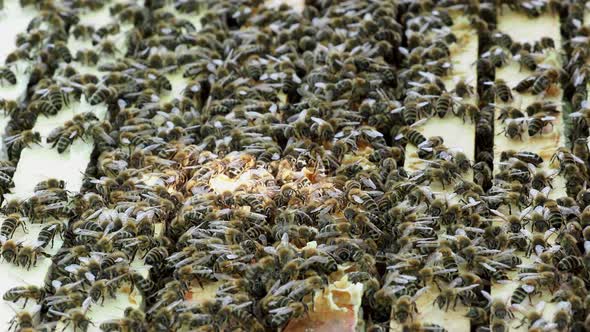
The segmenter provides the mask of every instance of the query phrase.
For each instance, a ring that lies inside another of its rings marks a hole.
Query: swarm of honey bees
[[[15,311],[8,325],[15,331],[93,330],[114,331],[289,331],[293,323],[312,315],[318,295],[340,280],[363,286],[357,331],[448,331],[442,324],[420,318],[419,298],[435,293],[429,306],[449,314],[463,309],[473,331],[590,331],[590,247],[589,130],[590,30],[584,23],[585,1],[488,1],[434,0],[306,1],[300,13],[286,4],[272,8],[257,0],[175,0],[115,1],[89,0],[20,0],[20,6],[36,12],[0,69],[2,87],[29,80],[23,98],[0,100],[0,105],[9,120],[3,135],[5,159],[0,161],[0,188],[3,193],[0,262],[28,272],[44,260],[52,261],[44,284],[15,286],[2,295]],[[95,146],[81,188],[72,192],[63,179],[50,178],[38,183],[27,197],[12,196],[21,153],[41,144],[65,156],[79,140]],[[544,15],[556,15],[561,23],[562,46],[548,36],[528,43],[517,42],[495,26],[503,8],[534,18]],[[452,29],[458,12],[479,37],[479,58],[473,65],[478,79],[444,83],[453,73],[452,55],[460,41]],[[427,121],[444,121],[455,116],[474,128],[475,152],[451,148],[441,136],[425,137],[419,127]],[[562,118],[567,125],[567,144],[547,152],[497,149],[495,132],[514,142],[532,141],[557,133]],[[142,295],[142,304],[125,308],[120,318],[97,321],[89,316],[92,306],[103,306],[125,289]],[[45,135],[34,129],[39,117],[51,117],[81,105],[107,107],[106,117],[91,111],[80,112]],[[525,77],[513,85],[495,73],[514,60]],[[405,168],[408,146],[415,148],[424,167],[415,171]],[[87,25],[84,16],[105,9],[113,22]],[[494,295],[494,286],[512,283],[515,287],[506,301]],[[32,224],[42,227],[33,243],[21,241],[15,234],[28,233]],[[194,301],[214,284],[214,295],[202,301]],[[526,95],[536,100],[524,106],[519,100]],[[546,304],[556,308],[552,316],[544,314]],[[566,184],[561,189],[554,182],[559,178]]]

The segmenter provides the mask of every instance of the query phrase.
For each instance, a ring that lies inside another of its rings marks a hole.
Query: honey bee
[[[535,71],[537,69],[537,65],[535,57],[531,53],[526,50],[520,50],[518,54],[515,56],[515,60],[519,61],[520,69],[525,68],[531,71]]]
[[[518,82],[516,86],[512,89],[520,93],[524,93],[531,89],[533,86],[537,81],[537,77],[535,76],[529,76]]]
[[[528,133],[530,137],[534,136],[542,132],[543,128],[544,128],[548,125],[554,126],[553,125],[552,120],[553,122],[556,118],[553,116],[548,116],[542,113],[537,113],[537,114],[532,117],[532,118],[528,120]]]
[[[0,67],[0,82],[4,82],[5,81],[9,83],[11,85],[15,85],[17,82],[17,78],[15,74],[10,68],[6,67]]]
[[[454,112],[454,103],[457,103],[454,99],[455,97],[449,93],[443,93],[437,98],[434,106],[436,114],[441,118],[442,118],[448,113]]]
[[[517,108],[510,106],[505,106],[507,107],[502,107],[500,110],[500,115],[499,113],[498,119],[505,123],[508,120],[520,119],[525,117],[525,115],[522,111]]]
[[[44,256],[48,258],[52,256],[42,251],[43,246],[39,245],[23,245],[18,252],[15,261],[18,265],[24,267],[28,270],[32,267],[36,266],[37,262],[39,256]]]
[[[466,118],[471,120],[472,123],[476,123],[479,121],[480,115],[480,109],[475,105],[468,103],[462,103],[454,110],[456,110],[455,115],[462,118],[462,119],[464,123]]]
[[[536,287],[536,281],[532,279],[527,279],[516,288],[513,292],[510,299],[510,304],[520,304],[528,297],[530,301],[532,301],[531,297],[534,295],[539,293],[539,291]]]
[[[99,55],[96,51],[89,49],[87,50],[81,50],[77,51],[74,60],[83,64],[87,66],[96,66],[99,60]]]
[[[10,289],[3,294],[3,300],[7,301],[16,302],[24,298],[25,300],[23,307],[24,308],[29,300],[30,299],[39,302],[44,298],[45,294],[44,289],[33,285],[27,286],[20,286],[14,287]]]
[[[492,319],[497,319],[505,321],[507,321],[513,318],[514,316],[508,305],[501,300],[497,299],[491,301],[490,314]]]
[[[560,72],[556,69],[547,69],[535,78],[531,91],[533,95],[537,95],[544,92],[553,84],[557,83],[561,76]]]
[[[97,105],[103,102],[109,102],[116,98],[119,93],[119,90],[113,86],[107,87],[100,87],[90,95],[87,95],[88,101],[91,105]]]
[[[558,305],[558,310],[555,312],[553,320],[556,325],[558,330],[567,330],[571,323],[572,319],[571,304],[568,302],[559,302]]]
[[[117,278],[113,279],[107,281],[104,279],[94,281],[88,290],[88,296],[95,302],[101,301],[101,305],[104,304],[105,299],[107,294],[111,296],[112,299],[116,297],[115,290],[116,292],[115,286],[121,277]]]
[[[103,55],[108,56],[112,56],[116,55],[119,51],[113,41],[108,39],[104,39],[100,41],[98,49],[100,54]]]
[[[65,182],[64,180],[60,180],[53,178],[50,179],[42,181],[35,185],[34,192],[38,192],[47,190],[55,188],[64,189],[65,187]]]
[[[53,49],[54,51],[58,56],[60,58],[67,63],[71,62],[73,57],[72,56],[67,46],[64,42],[60,41],[57,42],[53,44]]]
[[[414,296],[404,295],[396,299],[393,306],[393,316],[400,324],[405,324],[408,319],[413,320],[414,314],[418,314],[418,311],[415,300],[428,289],[424,288],[418,291]]]
[[[145,260],[146,265],[154,266],[158,266],[163,263],[166,258],[168,258],[168,251],[165,247],[159,246],[161,247],[157,247],[153,248],[147,252],[144,258]]]
[[[9,321],[10,325],[8,330],[10,331],[14,326],[16,331],[27,331],[27,329],[33,329],[34,325],[34,318],[39,312],[38,310],[33,313],[23,310],[24,311],[17,312],[15,316]]]
[[[441,310],[445,307],[445,311],[448,311],[452,303],[452,309],[455,310],[458,300],[460,299],[461,293],[470,291],[470,290],[480,286],[476,284],[468,286],[464,287],[451,287],[443,288],[441,292],[434,301],[433,305],[437,305]]]
[[[22,245],[22,244],[15,241],[11,239],[7,239],[4,237],[0,237],[2,240],[2,245],[1,254],[3,259],[8,262],[14,262],[20,249]]]
[[[492,35],[492,39],[494,43],[506,49],[511,49],[513,44],[513,40],[512,39],[508,34],[501,32],[497,32]]]
[[[560,260],[558,264],[557,265],[558,270],[560,271],[573,272],[578,270],[582,268],[584,265],[582,258],[575,256],[571,255],[573,256],[567,256]]]
[[[537,154],[532,152],[527,151],[523,151],[519,152],[512,150],[502,150],[500,157],[501,162],[507,161],[511,158],[515,158],[527,163],[533,164],[536,168],[543,163],[543,159]]]
[[[72,144],[77,138],[81,138],[85,133],[85,129],[82,125],[73,124],[72,125],[65,127],[58,128],[48,136],[47,141],[48,143],[52,143],[52,148],[57,148],[58,153],[64,153]]]
[[[77,39],[90,39],[95,32],[95,28],[89,25],[75,24],[72,28],[71,32],[73,36]]]
[[[396,138],[398,139],[403,137],[407,138],[409,142],[417,147],[421,144],[427,140],[420,132],[410,126],[411,127],[404,127],[400,129],[400,133]],[[419,121],[414,124],[415,125],[421,121]]]
[[[27,231],[26,226],[25,218],[24,218],[18,213],[14,213],[7,216],[2,223],[0,227],[0,235],[7,239],[11,238],[18,227],[21,227],[25,232]]]
[[[145,296],[151,294],[156,288],[156,284],[152,281],[149,279],[145,278],[138,272],[132,272],[131,275],[131,279],[133,283],[137,288],[140,292],[142,294]],[[118,266],[114,266],[115,270]]]
[[[522,305],[518,304],[513,304],[512,307],[524,315],[524,316],[519,326],[515,327],[517,328],[521,327],[528,322],[529,328],[535,325],[538,321],[542,320],[544,307],[546,302],[541,301],[535,306],[534,310],[529,310],[525,309]]]
[[[18,102],[14,100],[4,99],[0,99],[0,107],[4,110],[5,114],[10,115],[12,115],[19,110],[20,106]]]
[[[21,151],[25,148],[30,148],[31,144],[39,144],[41,141],[41,136],[39,132],[35,132],[31,130],[25,130],[19,134],[11,136],[5,138],[4,141],[8,148],[7,152],[10,160],[17,160],[20,156]]]
[[[48,310],[52,314],[59,316],[61,320],[65,322],[64,328],[66,328],[72,324],[74,330],[80,330],[85,331],[88,329],[89,325],[93,325],[92,322],[86,315],[87,308],[83,310],[76,308],[67,310],[65,313],[51,309]]]
[[[277,327],[285,325],[290,319],[295,319],[304,315],[307,311],[307,306],[300,302],[291,302],[285,306],[276,308],[270,310],[269,314],[273,316],[270,319],[270,325],[274,327],[275,326]]]
[[[522,136],[524,132],[524,128],[523,123],[524,123],[524,119],[507,119],[505,128],[503,130],[504,135],[509,138],[514,139],[519,138],[520,140],[524,140]]]
[[[537,52],[541,52],[546,49],[554,49],[555,47],[555,42],[552,38],[548,37],[542,37],[541,39],[535,42],[534,47],[534,51]]]

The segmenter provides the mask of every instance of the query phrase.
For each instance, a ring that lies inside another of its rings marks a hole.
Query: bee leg
[[[308,319],[309,319],[309,308],[307,304],[308,303],[303,303],[304,309],[305,314]],[[312,307],[313,305],[313,300],[312,302]]]
[[[12,328],[16,322],[16,316],[10,320],[9,323],[10,323],[9,328],[8,330],[12,330]]]
[[[435,284],[436,285],[439,292],[443,291],[442,290],[440,286],[440,285],[437,280],[433,280]]]
[[[518,329],[525,325],[526,319],[527,318],[523,318],[520,322],[520,323],[521,324],[514,328],[517,329]]]
[[[29,298],[27,297],[26,296],[24,304],[22,308],[23,310],[25,308]]]
[[[69,326],[71,322],[69,319],[66,324],[65,323],[63,330],[62,328],[62,332],[66,331],[67,327],[69,327]],[[76,326],[74,326],[74,331],[76,331]]]

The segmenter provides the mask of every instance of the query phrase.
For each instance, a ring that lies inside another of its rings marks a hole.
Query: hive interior
[[[274,1],[32,1],[7,1],[0,17],[0,27],[12,42],[1,47],[5,65],[0,72],[3,136],[0,184],[3,194],[0,263],[3,278],[0,322],[5,329],[139,331],[263,331],[267,330],[366,331],[495,331],[504,325],[511,330],[583,330],[587,324],[588,257],[586,240],[590,238],[587,126],[588,28],[583,25],[588,9],[584,1],[523,1],[504,5],[482,1],[310,1],[289,5]]]

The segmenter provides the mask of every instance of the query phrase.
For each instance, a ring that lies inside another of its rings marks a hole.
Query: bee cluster
[[[384,331],[393,321],[405,331],[446,331],[436,322],[419,320],[418,298],[434,292],[433,306],[445,312],[464,307],[475,331],[503,331],[514,325],[561,331],[590,329],[586,240],[590,242],[590,192],[588,188],[587,66],[590,32],[582,25],[584,2],[524,1],[510,3],[510,9],[534,17],[548,13],[561,16],[567,62],[562,67],[554,51],[560,47],[549,37],[530,44],[516,42],[496,28],[496,3],[461,1],[308,1],[300,14],[285,4],[271,10],[260,1],[157,1],[132,2],[21,0],[21,6],[33,6],[37,12],[0,69],[1,84],[17,84],[16,64],[29,63],[29,80],[25,98],[0,102],[10,119],[4,133],[8,160],[0,161],[0,187],[6,195],[14,188],[13,177],[23,150],[40,143],[65,155],[78,139],[94,143],[94,153],[79,192],[68,191],[63,180],[49,179],[36,185],[29,198],[5,200],[2,210],[5,217],[0,228],[2,261],[28,270],[44,258],[52,261],[45,285],[19,285],[2,295],[5,301],[39,304],[37,312],[19,311],[10,323],[15,330],[54,330],[59,324],[83,331],[94,325],[104,331],[237,330],[262,331],[288,328],[290,322],[307,317],[314,309],[314,295],[340,279],[363,285],[362,316],[368,331]],[[561,105],[541,98],[562,95],[572,100],[572,148],[561,147],[548,158],[538,152],[505,150],[494,160],[494,123],[504,126],[503,133],[509,140],[534,140],[543,135],[561,115]],[[457,80],[450,88],[446,82],[454,75],[451,55],[463,41],[451,29],[459,9],[479,34],[481,55],[476,63],[477,81]],[[441,136],[425,137],[419,130],[425,121],[442,121],[455,116],[476,127],[476,161],[463,151],[447,146]],[[94,322],[87,311],[125,289],[143,295],[141,308],[129,307],[119,319]],[[38,116],[53,116],[80,103],[108,107],[106,119],[92,112],[80,112],[44,137],[33,129]],[[541,307],[527,311],[521,304],[537,299],[549,293],[559,309],[551,319],[544,318]],[[513,60],[527,76],[514,86],[494,73]],[[83,13],[106,9],[116,22],[95,27],[82,21]],[[33,222],[43,225],[34,244],[24,244],[13,235]],[[426,166],[414,172],[405,169],[407,145],[413,146]],[[508,303],[494,298],[493,285],[518,281]],[[216,290],[212,299],[191,302],[186,296],[214,283]],[[564,177],[567,187],[563,197],[554,197],[553,178]],[[526,107],[515,102],[524,94],[540,98]],[[557,168],[551,175],[537,169],[548,164]],[[52,255],[55,239],[63,239],[63,245]],[[75,42],[86,43],[91,47],[74,47]],[[197,25],[187,18],[201,16]],[[138,260],[150,269],[136,268]]]

